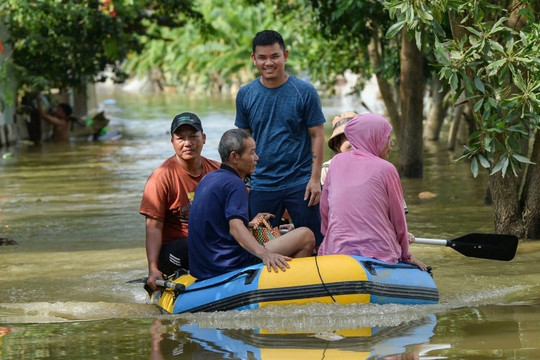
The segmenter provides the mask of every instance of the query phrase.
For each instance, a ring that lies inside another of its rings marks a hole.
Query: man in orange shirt
[[[146,232],[146,248],[148,264],[148,283],[151,288],[156,290],[155,280],[163,278],[163,274],[170,275],[180,268],[188,270],[189,266],[187,246],[188,228],[188,217],[195,190],[199,182],[206,174],[219,168],[220,163],[201,156],[201,152],[206,140],[200,119],[193,113],[185,112],[175,116],[171,125],[171,142],[176,154],[166,160],[151,174],[146,183],[140,208],[139,213],[145,216]]]

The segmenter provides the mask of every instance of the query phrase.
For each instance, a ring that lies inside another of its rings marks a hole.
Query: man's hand
[[[280,269],[285,272],[287,268],[291,268],[287,261],[293,260],[291,257],[285,256],[275,253],[270,252],[266,252],[261,258],[263,262],[266,266],[269,272],[273,269],[276,274]]]
[[[270,219],[275,217],[276,216],[270,213],[259,213],[248,223],[248,227],[250,228],[254,228],[257,226],[259,217],[261,217],[261,216],[265,218],[265,220],[269,221]]]
[[[317,181],[312,178],[311,178],[306,187],[305,196],[304,195],[304,200],[309,200],[308,205],[308,206],[312,206],[317,205],[320,201],[322,191],[320,181]]]
[[[147,283],[154,291],[158,290],[158,286],[156,284],[156,280],[161,279],[159,280],[163,280],[163,276],[161,272],[159,270],[155,270],[149,272]]]

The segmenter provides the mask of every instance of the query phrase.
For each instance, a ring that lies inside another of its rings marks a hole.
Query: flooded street
[[[148,175],[173,152],[168,131],[173,115],[190,110],[201,117],[208,138],[202,155],[218,160],[217,145],[222,132],[234,127],[234,101],[219,99],[193,100],[170,96],[155,98],[123,95],[102,103],[112,129],[121,130],[122,138],[112,142],[75,141],[68,144],[19,144],[0,151],[11,155],[0,160],[0,236],[18,241],[16,246],[0,246],[0,359],[341,359],[540,359],[540,242],[521,242],[514,260],[507,262],[467,257],[448,247],[413,244],[410,252],[431,267],[440,293],[440,304],[415,306],[393,305],[320,305],[271,307],[248,311],[175,315],[162,315],[157,308],[146,303],[147,296],[141,285],[125,283],[146,275],[147,268],[144,244],[144,219],[138,212],[143,188]],[[484,204],[485,178],[473,179],[467,164],[454,164],[442,145],[429,144],[425,149],[424,179],[403,179],[404,191],[409,211],[407,218],[410,231],[418,238],[452,239],[470,233],[489,233],[493,231],[492,209]],[[322,104],[327,119],[350,109],[350,103],[326,100]],[[418,194],[428,191],[437,196],[426,199],[419,198]]]

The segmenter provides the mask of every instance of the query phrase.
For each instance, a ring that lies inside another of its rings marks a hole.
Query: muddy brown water
[[[319,304],[204,314],[162,315],[157,308],[146,303],[146,295],[141,286],[124,282],[146,276],[143,218],[137,212],[145,179],[172,151],[167,132],[173,114],[183,111],[200,113],[208,139],[203,153],[217,160],[217,143],[222,132],[234,126],[234,105],[230,100],[214,99],[192,100],[175,97],[147,97],[119,96],[102,106],[112,121],[110,128],[122,131],[122,139],[112,142],[73,141],[68,144],[18,144],[0,151],[11,154],[0,160],[0,236],[16,240],[18,245],[0,247],[0,359],[158,359],[162,358],[205,359],[540,359],[540,242],[521,242],[514,260],[506,262],[466,257],[449,248],[431,245],[412,245],[413,254],[432,267],[440,293],[440,304],[427,306],[379,305],[323,305]],[[466,164],[453,164],[444,146],[426,145],[424,179],[402,180],[409,211],[408,220],[410,229],[417,237],[452,239],[468,233],[493,231],[492,209],[484,204],[485,178],[473,179]],[[324,100],[324,110],[328,120],[341,111],[352,110],[336,100]],[[427,191],[437,196],[421,199],[418,194]]]

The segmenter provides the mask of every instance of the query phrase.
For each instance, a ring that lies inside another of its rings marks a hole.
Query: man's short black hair
[[[72,107],[69,104],[65,103],[61,103],[57,105],[62,109],[66,116],[68,116],[72,115],[73,111]]]
[[[282,36],[278,32],[271,30],[264,30],[257,33],[252,41],[252,52],[255,53],[256,46],[266,46],[273,45],[277,43],[284,52],[285,48],[285,44]]]

